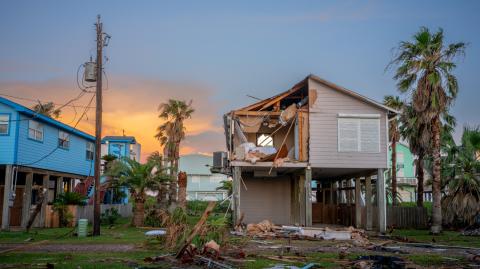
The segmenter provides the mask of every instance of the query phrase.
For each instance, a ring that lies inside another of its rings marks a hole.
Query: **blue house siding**
[[[70,132],[70,145],[68,149],[58,148],[59,128],[46,123],[39,122],[43,124],[43,141],[38,141],[30,139],[28,135],[29,121],[30,117],[22,115],[20,115],[18,134],[18,141],[17,164],[20,165],[69,173],[81,175],[94,175],[93,161],[86,160],[86,144],[88,140]]]
[[[124,157],[129,158],[130,156],[129,152],[130,152],[129,148],[129,144],[125,143],[113,142],[109,142],[108,145],[109,146],[108,150],[108,154],[114,155],[120,158],[120,157]]]
[[[15,161],[15,143],[18,115],[16,111],[8,106],[4,105],[0,103],[0,115],[7,115],[9,118],[9,127],[8,134],[4,135],[0,135],[0,164],[13,164]]]

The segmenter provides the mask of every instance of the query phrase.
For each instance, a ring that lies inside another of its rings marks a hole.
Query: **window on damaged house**
[[[70,139],[69,134],[63,131],[59,131],[58,145],[59,147],[64,149],[68,149],[70,145]]]
[[[43,129],[43,124],[33,120],[29,120],[29,128],[28,137],[31,139],[38,141],[43,141],[44,130]]]
[[[376,153],[380,152],[380,115],[361,115],[346,115],[340,114],[338,118],[338,152],[355,152]]]
[[[89,160],[93,160],[94,158],[94,143],[90,142],[87,142],[86,145],[86,159]]]
[[[257,140],[256,145],[259,146],[263,146],[261,147],[268,146],[273,146],[273,139],[271,135],[267,134],[257,134]]]
[[[11,116],[3,114],[5,115],[0,115],[0,135],[8,135],[9,131],[9,127],[10,117]]]

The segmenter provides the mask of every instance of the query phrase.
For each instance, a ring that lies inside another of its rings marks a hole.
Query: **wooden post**
[[[311,189],[312,169],[308,166],[305,171],[305,226],[312,226],[312,208],[311,195],[312,191]],[[322,192],[325,193],[322,185]],[[323,200],[325,200],[325,196],[323,195]]]
[[[346,192],[347,206],[350,207],[351,205],[351,188],[350,190],[351,184],[351,179],[347,179],[346,184]]]
[[[47,190],[45,194],[45,197],[43,201],[41,210],[40,215],[38,219],[38,226],[41,227],[45,227],[46,210],[47,205],[48,203],[49,187],[50,175],[46,174],[48,175],[43,175],[42,187]],[[35,228],[35,223],[34,226]]]
[[[386,201],[385,186],[384,173],[384,169],[378,169],[377,176],[377,184],[376,182],[377,190],[377,200],[378,214],[379,232],[381,233],[385,233],[386,229]]]
[[[59,194],[63,193],[64,191],[63,181],[64,177],[59,177],[57,178],[56,193],[56,197],[54,198],[57,198]]]
[[[373,217],[372,212],[373,214],[372,207],[372,194],[371,177],[367,176],[365,179],[366,194],[365,198],[366,212],[366,230],[370,231],[373,227]]]
[[[333,205],[333,200],[334,202],[333,198],[334,192],[334,182],[331,181],[330,183],[330,187],[329,191],[330,189],[329,205]]]
[[[361,181],[360,177],[356,177],[355,180],[355,222],[356,228],[360,228],[361,226],[362,221],[361,216]]]
[[[33,177],[33,173],[31,172],[26,174],[26,178],[24,190],[23,201],[22,210],[22,214],[21,227],[25,229],[30,216],[31,201],[32,191]]]
[[[233,168],[233,199],[234,223],[235,223],[239,220],[241,216],[240,207],[240,200],[241,180],[241,167],[236,166],[234,167]]]
[[[9,200],[11,192],[13,175],[13,169],[12,165],[6,165],[5,169],[4,192],[3,199],[2,218],[1,229],[4,230],[9,230],[10,213]]]

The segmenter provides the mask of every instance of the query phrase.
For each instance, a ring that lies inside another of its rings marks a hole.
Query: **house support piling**
[[[3,200],[2,217],[1,229],[3,230],[7,230],[9,229],[10,217],[10,208],[9,206],[10,202],[11,190],[13,182],[13,169],[12,165],[6,165],[5,170],[5,179]]]
[[[22,215],[21,226],[22,228],[26,228],[30,215],[30,211],[32,195],[33,174],[32,172],[26,174],[26,178],[24,191],[23,198]]]
[[[384,169],[378,169],[376,186],[377,192],[377,200],[378,214],[379,232],[383,234],[386,230],[386,203],[385,184],[384,173]]]
[[[355,180],[355,222],[356,228],[360,228],[362,224],[361,213],[361,179],[360,177],[356,177]]]
[[[233,166],[233,198],[234,218],[234,223],[237,223],[240,218],[241,214],[240,209],[240,200],[241,178],[241,167],[237,166]]]
[[[371,178],[372,177],[368,176],[365,179],[365,187],[366,191],[365,196],[366,218],[366,230],[368,231],[372,230],[373,226],[373,222],[372,199],[372,191]]]
[[[312,226],[312,206],[311,197],[312,191],[311,187],[312,173],[312,169],[308,166],[305,171],[305,221],[305,225],[308,226]],[[323,194],[323,203],[325,203],[325,191],[324,189],[322,190]],[[324,187],[323,185],[322,188]]]

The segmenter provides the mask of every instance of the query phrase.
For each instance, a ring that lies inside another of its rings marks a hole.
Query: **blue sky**
[[[0,92],[38,99],[54,99],[59,102],[75,95],[75,75],[78,66],[94,54],[94,23],[97,14],[101,14],[105,30],[113,37],[105,52],[109,60],[105,67],[109,78],[112,103],[106,108],[117,109],[128,99],[158,97],[157,104],[169,97],[191,98],[197,106],[199,124],[209,122],[204,128],[197,128],[190,134],[192,151],[216,150],[212,137],[221,139],[221,114],[254,101],[247,94],[265,98],[285,89],[312,73],[377,100],[388,94],[397,94],[391,71],[384,71],[392,56],[392,49],[402,40],[408,40],[422,25],[433,29],[444,28],[447,42],[469,42],[465,58],[460,60],[456,71],[460,84],[460,94],[451,112],[457,117],[459,129],[465,124],[480,125],[478,102],[480,94],[478,85],[480,65],[480,1],[244,1],[235,3],[228,1],[1,1],[0,6]],[[132,107],[142,113],[156,113],[156,105]],[[110,132],[121,132],[112,122]],[[133,134],[135,126],[126,126]]]

